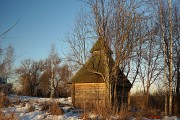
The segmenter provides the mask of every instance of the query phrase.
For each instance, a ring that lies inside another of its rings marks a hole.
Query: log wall
[[[106,88],[105,83],[75,83],[74,86],[74,101],[73,101],[75,106],[78,107],[84,108],[85,109],[90,109],[97,108],[105,106],[105,90]]]

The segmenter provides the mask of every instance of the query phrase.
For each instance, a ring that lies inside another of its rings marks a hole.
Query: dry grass
[[[111,116],[113,112],[111,109],[106,106],[98,106],[94,107],[93,108],[91,107],[86,107],[86,109],[83,109],[82,114],[81,112],[80,118],[85,119],[85,120],[88,119],[93,119],[97,120],[95,119],[101,120],[105,120],[105,117],[107,119],[111,119]],[[91,115],[91,117],[94,116],[93,118],[90,118]]]
[[[4,95],[6,94],[0,93],[0,108],[7,107],[11,105],[11,104],[7,96]]]
[[[111,108],[107,107],[100,107],[94,112],[106,118],[110,118],[113,112]]]
[[[26,106],[26,102],[22,102],[19,104],[23,107],[25,107]]]
[[[6,116],[6,120],[18,120],[17,116],[13,113],[10,114]]]
[[[17,116],[13,113],[11,113],[7,115],[6,115],[2,112],[0,110],[0,120],[18,120]]]
[[[87,120],[89,118],[89,114],[85,113],[81,114],[80,117],[79,115],[80,119]]]
[[[4,93],[0,93],[0,108],[4,108],[12,105],[12,104],[9,99]],[[0,113],[0,120],[17,120],[17,118],[15,114],[13,113],[12,113],[5,115],[1,110]]]
[[[5,117],[4,112],[3,114],[0,110],[0,120],[5,120]]]
[[[29,102],[28,107],[28,112],[32,112],[35,111],[35,107],[31,104]]]
[[[147,102],[147,100],[146,95],[142,92],[139,92],[135,93],[135,94],[131,96],[131,105],[136,109],[132,112],[133,114],[133,116],[135,116],[137,120],[141,120],[143,117],[147,117],[153,115],[160,115],[159,111],[158,110],[157,103],[162,103],[162,101],[158,101],[156,100],[157,98],[156,97],[158,96],[155,96],[149,95],[149,102]],[[153,107],[155,108],[151,108],[151,106]],[[156,99],[154,99],[155,97]]]
[[[121,107],[121,108],[118,115],[120,120],[127,120],[128,118],[132,116],[132,114],[128,109],[127,107]]]
[[[64,113],[64,112],[61,107],[60,109],[57,102],[53,102],[51,107],[49,109],[50,114],[53,115],[63,115]]]
[[[48,102],[44,102],[40,104],[41,108],[41,111],[44,111],[49,110],[50,106],[50,103]]]

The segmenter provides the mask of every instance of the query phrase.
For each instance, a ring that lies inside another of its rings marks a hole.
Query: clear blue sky
[[[14,48],[16,57],[18,57],[15,62],[16,66],[19,65],[20,61],[26,58],[31,58],[35,60],[43,59],[47,57],[49,53],[51,44],[55,42],[55,44],[60,56],[62,56],[62,49],[67,49],[64,42],[65,34],[72,29],[76,17],[79,10],[83,3],[78,0],[0,0],[0,33],[1,33],[16,23],[17,20],[19,20],[18,24],[7,34],[5,39],[0,41],[1,48],[7,47],[10,43]]]

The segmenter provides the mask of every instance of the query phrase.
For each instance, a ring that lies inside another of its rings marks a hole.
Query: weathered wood
[[[110,77],[112,73],[112,67],[113,67],[115,63],[111,56],[113,52],[109,49],[108,45],[105,44],[104,38],[99,38],[91,50],[92,55],[90,58],[83,66],[71,79],[72,87],[73,85],[72,92],[72,97],[73,105],[85,109],[89,108],[93,108],[93,109],[106,107],[111,108],[113,104],[116,108],[116,109],[121,107],[122,104],[127,104],[128,106],[128,92],[129,92],[132,85],[122,71],[118,68],[116,73],[114,75],[118,76],[117,77],[117,84],[114,84],[113,79],[113,77]]]
[[[105,89],[106,91],[105,83],[75,83],[74,88],[75,92],[74,96],[75,102],[75,106],[82,107],[82,108],[86,107],[86,109],[88,108],[92,108],[100,106],[105,106]]]

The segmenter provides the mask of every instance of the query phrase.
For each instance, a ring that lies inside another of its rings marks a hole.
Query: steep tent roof
[[[90,52],[92,53],[92,54],[91,58],[87,61],[77,73],[71,78],[70,83],[104,83],[105,81],[102,76],[105,76],[105,55],[104,53],[105,47],[103,46],[108,44],[105,44],[103,38],[99,38],[97,42],[94,45]],[[118,71],[118,85],[121,86],[130,87],[132,86],[128,79],[127,78],[124,74],[119,68]],[[111,56],[112,51],[111,51],[109,47],[108,46],[108,51],[110,51],[110,55],[108,55],[109,59],[109,64],[108,62],[109,68],[111,70],[114,63],[114,61]]]
[[[101,55],[95,55],[91,57],[83,66],[71,79],[70,83],[101,83],[105,82],[102,76],[102,74],[103,76],[105,72],[104,63],[104,57]],[[113,63],[111,58],[109,65],[110,66],[112,66]]]
[[[106,45],[107,48],[108,46],[108,51],[109,51],[111,55],[112,53],[112,52],[107,43],[104,42],[106,41],[102,40],[104,39],[100,37],[97,41],[93,46],[91,50],[90,49],[90,53],[94,53],[92,52],[97,51],[104,50]]]

